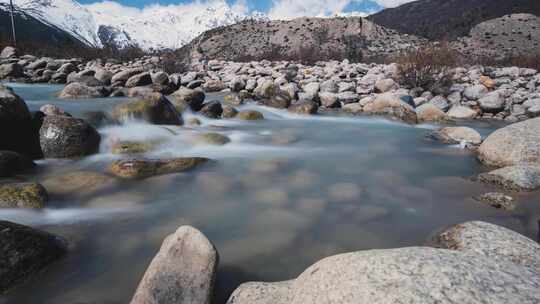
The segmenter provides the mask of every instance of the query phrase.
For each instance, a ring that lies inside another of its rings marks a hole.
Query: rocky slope
[[[402,32],[425,37],[434,40],[447,39],[451,40],[462,36],[466,36],[474,26],[484,21],[515,13],[528,13],[536,15],[540,15],[540,1],[534,0],[420,0],[405,4],[395,8],[386,9],[369,17],[370,20],[380,25],[398,30]]]
[[[413,36],[399,34],[395,31],[384,28],[360,17],[338,18],[301,18],[285,21],[255,21],[251,20],[205,32],[181,50],[191,59],[207,58],[229,60],[258,60],[267,59],[271,60],[287,58],[310,60],[337,59],[348,58],[355,61],[363,58],[389,54],[421,44],[424,40]]]

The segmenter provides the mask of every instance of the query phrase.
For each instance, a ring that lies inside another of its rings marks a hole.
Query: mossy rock
[[[180,125],[183,123],[182,118],[170,101],[161,94],[157,93],[147,95],[144,99],[131,101],[127,103],[119,105],[113,110],[112,115],[115,120],[122,121],[129,119],[140,119],[153,124],[176,125]]]
[[[193,117],[191,118],[190,118],[185,122],[189,125],[193,126],[197,126],[201,125],[201,123],[200,119],[196,118],[197,117]]]
[[[114,161],[109,167],[109,171],[116,176],[125,179],[140,179],[158,175],[160,175],[183,172],[190,170],[210,160],[209,159],[197,157],[185,157],[183,158],[177,158],[160,160],[143,158]]]
[[[230,142],[230,138],[226,136],[218,133],[215,133],[211,132],[213,133],[208,133],[200,134],[197,138],[197,142],[202,143],[213,145],[224,145]]]
[[[15,183],[11,184],[5,184],[0,186],[0,208],[43,208],[48,199],[48,194],[44,187],[38,183]]]
[[[224,107],[223,105],[222,118],[234,118],[238,113],[238,112],[235,108],[231,106],[225,105]]]
[[[76,171],[74,172],[70,172],[60,175],[48,177],[41,182],[48,190],[48,192],[53,199],[59,198],[83,196],[88,195],[94,195],[100,193],[117,186],[117,178],[99,172],[87,171]]]
[[[245,111],[241,111],[235,116],[237,119],[244,120],[262,120],[264,119],[264,115],[261,113],[257,111],[253,110],[243,110]]]
[[[244,98],[239,94],[227,94],[229,95],[225,95],[223,98],[224,103],[227,104],[236,106],[244,104]]]
[[[113,144],[111,148],[111,153],[116,154],[138,154],[145,153],[151,151],[154,147],[156,143],[146,142],[125,141],[121,141]]]

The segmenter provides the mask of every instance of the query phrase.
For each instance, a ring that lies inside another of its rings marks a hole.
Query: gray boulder
[[[448,117],[458,119],[472,119],[476,117],[478,115],[477,112],[470,108],[469,107],[456,105],[451,108],[450,109],[447,113]]]
[[[383,93],[385,94],[380,94],[371,102],[365,105],[363,109],[365,113],[369,114],[382,115],[387,115],[398,119],[408,123],[417,123],[417,116],[414,108],[405,102],[397,95],[389,93]]]
[[[138,68],[134,69],[132,69],[124,70],[113,75],[111,79],[111,83],[125,83],[129,78],[133,76],[141,73],[144,72],[142,69]]]
[[[488,92],[487,88],[483,85],[481,84],[477,84],[479,85],[475,85],[466,87],[463,93],[466,98],[470,100],[477,100],[479,99],[488,93]]]
[[[10,46],[6,46],[0,53],[0,59],[6,59],[16,57],[17,53],[16,49],[15,48]]]
[[[127,102],[128,103],[121,104],[115,107],[112,112],[112,118],[117,121],[125,121],[131,119],[140,119],[153,124],[168,125],[181,125],[183,122],[181,114],[178,113],[172,103],[160,93],[149,93],[140,99]]]
[[[479,180],[483,182],[496,185],[506,189],[517,191],[532,191],[540,188],[540,165],[514,165],[491,171],[487,173],[483,173],[479,175]]]
[[[205,99],[205,93],[199,90],[190,89],[186,88],[181,88],[172,94],[170,96],[171,101],[175,107],[180,113],[187,109],[191,109],[193,111],[199,111],[202,107],[203,103]]]
[[[478,150],[478,157],[484,164],[500,167],[524,163],[533,163],[540,164],[540,118],[535,118],[507,126],[494,132],[486,138]]]
[[[19,64],[15,63],[10,63],[8,64],[4,64],[0,65],[0,79],[10,77],[16,78],[25,76],[22,68]]]
[[[0,257],[2,257],[2,263],[0,263],[0,293],[2,293],[40,271],[52,262],[58,259],[66,253],[66,245],[65,241],[51,234],[21,225],[5,221],[0,221]]]
[[[150,264],[132,299],[131,304],[176,303],[191,304],[210,304],[211,302],[218,261],[218,253],[212,243],[198,230],[189,226],[181,226],[175,233],[168,236],[164,241],[159,251]]]
[[[77,119],[72,117],[56,115],[49,115],[44,117],[39,133],[40,135],[40,143],[41,149],[45,158],[59,158],[80,157],[92,154],[98,151],[101,138],[98,132],[90,125],[81,119]]]
[[[146,72],[138,74],[131,76],[126,82],[124,87],[131,88],[140,86],[144,86],[152,84],[152,79],[150,73]]]
[[[503,227],[479,221],[473,221],[459,224],[445,230],[438,235],[434,241],[437,246],[443,248],[473,254],[477,256],[484,256],[495,262],[500,261],[501,263],[510,262],[518,265],[530,267],[540,272],[540,244],[518,233]]]
[[[492,113],[496,113],[504,109],[505,105],[505,101],[504,99],[498,91],[494,91],[489,93],[482,97],[478,100],[480,107],[484,112]]]
[[[444,142],[453,144],[457,144],[465,142],[465,143],[480,144],[482,140],[480,134],[475,130],[469,127],[446,127],[437,131],[438,137]]]
[[[107,96],[108,92],[106,88],[97,86],[88,86],[77,82],[73,82],[64,87],[64,88],[57,97],[64,99],[74,99],[95,98],[101,98]]]

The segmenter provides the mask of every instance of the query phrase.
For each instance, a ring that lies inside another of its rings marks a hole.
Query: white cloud
[[[288,19],[306,16],[318,16],[318,17],[341,14],[345,8],[351,1],[349,0],[296,0],[273,0],[273,5],[269,13],[270,19]]]
[[[415,0],[375,0],[378,4],[386,8],[395,7],[410,2],[417,1]]]

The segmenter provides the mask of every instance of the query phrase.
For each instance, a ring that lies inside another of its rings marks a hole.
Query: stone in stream
[[[122,141],[118,142],[112,143],[111,150],[111,154],[138,154],[145,153],[151,151],[154,145],[153,143],[149,142]]]
[[[389,115],[405,122],[414,124],[417,123],[417,116],[414,108],[402,100],[398,97],[400,96],[389,93],[383,93],[385,94],[380,94],[371,102],[366,104],[363,109],[365,113],[369,114],[380,115]]]
[[[37,157],[41,156],[39,145],[39,135],[32,121],[32,117],[26,103],[10,89],[0,85],[0,150],[5,150],[14,151],[30,157]]]
[[[278,90],[278,92],[273,93],[271,97],[264,99],[259,101],[259,104],[270,107],[282,109],[285,109],[289,107],[291,103],[291,97],[284,93]]]
[[[46,190],[41,184],[35,183],[9,183],[7,184],[0,185],[0,208],[43,208],[48,199],[48,195]]]
[[[237,113],[238,114],[234,117],[241,120],[260,120],[264,119],[264,118],[263,114],[257,111],[253,110],[244,110]]]
[[[515,191],[533,191],[540,188],[540,165],[532,164],[524,164],[520,165],[510,166],[491,171],[492,172],[483,173],[478,176],[479,180],[485,183],[492,184],[507,189]]]
[[[101,138],[98,132],[90,125],[83,120],[67,116],[49,115],[44,117],[40,130],[40,145],[45,158],[59,158],[80,157],[89,155],[95,153],[99,150],[99,146]]]
[[[218,101],[210,101],[210,102],[203,104],[203,106],[200,111],[200,114],[206,117],[214,119],[217,119],[221,117],[223,110],[221,103]]]
[[[54,235],[25,226],[6,221],[0,221],[0,255],[1,259],[0,268],[0,293],[3,293],[28,278],[37,273],[51,263],[64,255],[68,249],[65,241]]]
[[[445,120],[447,116],[446,115],[440,108],[430,103],[426,103],[416,108],[417,117],[419,122],[435,122]]]
[[[0,151],[0,177],[9,177],[13,175],[25,172],[35,167],[35,163],[30,159],[25,156],[13,151]]]
[[[128,179],[140,179],[158,175],[184,172],[192,169],[209,161],[207,158],[193,157],[182,157],[184,158],[161,159],[154,159],[138,158],[114,161],[109,167],[109,171],[117,177]]]
[[[501,263],[510,262],[522,266],[529,267],[536,270],[536,272],[540,272],[540,244],[518,233],[503,227],[480,221],[473,221],[456,225],[447,229],[440,233],[436,237],[433,241],[436,246],[443,248],[486,257],[491,261]],[[539,292],[536,296],[540,297]],[[540,279],[538,276],[536,281]]]
[[[516,303],[534,304],[540,302],[540,271],[534,268],[524,266],[505,260],[496,261],[481,254],[465,253],[450,250],[425,247],[410,247],[395,249],[369,250],[336,255],[321,260],[308,268],[294,280],[275,283],[254,282],[241,284],[228,299],[228,304],[304,304],[367,303],[377,304],[390,303],[436,303],[440,304],[463,303],[491,303],[495,304]]]
[[[153,93],[145,96],[145,98],[125,103],[115,107],[112,113],[112,118],[118,121],[121,121],[129,119],[140,119],[153,124],[166,125],[181,125],[183,122],[181,114],[179,114],[169,100],[159,93]]]
[[[475,200],[482,203],[493,207],[497,209],[502,209],[507,211],[511,211],[516,208],[514,199],[510,196],[503,193],[495,192],[489,192],[491,193],[486,193],[479,196],[474,197]]]
[[[470,108],[469,107],[456,105],[451,108],[450,109],[447,114],[449,118],[462,119],[474,119],[478,114],[477,112]]]
[[[62,99],[68,99],[72,98],[74,99],[95,98],[101,98],[106,96],[110,93],[108,91],[105,87],[95,86],[88,86],[77,82],[73,82],[64,87],[64,89],[59,93],[58,97]]]
[[[49,196],[53,199],[62,199],[99,194],[109,189],[114,188],[118,184],[116,178],[102,173],[90,171],[72,171],[60,175],[48,177],[42,181],[43,186],[46,187]]]
[[[214,145],[224,145],[230,142],[230,140],[227,136],[217,133],[204,133],[197,136],[197,142]]]
[[[481,135],[475,130],[471,128],[467,127],[446,127],[441,129],[436,132],[438,138],[440,138],[443,142],[453,144],[467,143],[476,144],[476,145],[481,143]]]
[[[316,114],[318,111],[318,104],[315,102],[307,100],[303,100],[305,101],[301,101],[294,103],[290,106],[289,105],[288,111],[294,113],[298,114],[311,115]]]
[[[228,94],[223,97],[224,103],[227,104],[235,106],[241,105],[245,102],[244,101],[243,97],[239,94]]]
[[[219,258],[218,253],[213,244],[198,230],[189,226],[183,226],[165,239],[159,251],[150,264],[137,288],[133,298],[130,303],[135,304],[179,303],[186,304],[211,304],[214,285]]]
[[[497,130],[486,138],[478,150],[478,156],[481,161],[488,165],[501,167],[523,163],[533,163],[540,164],[540,118],[535,118],[507,126]]]
[[[203,91],[185,88],[181,88],[172,94],[169,97],[171,101],[178,111],[182,112],[189,109],[193,111],[199,111],[202,107],[205,99],[205,95]]]
[[[238,113],[238,112],[235,108],[231,106],[225,105],[226,106],[222,106],[222,118],[234,118]]]

